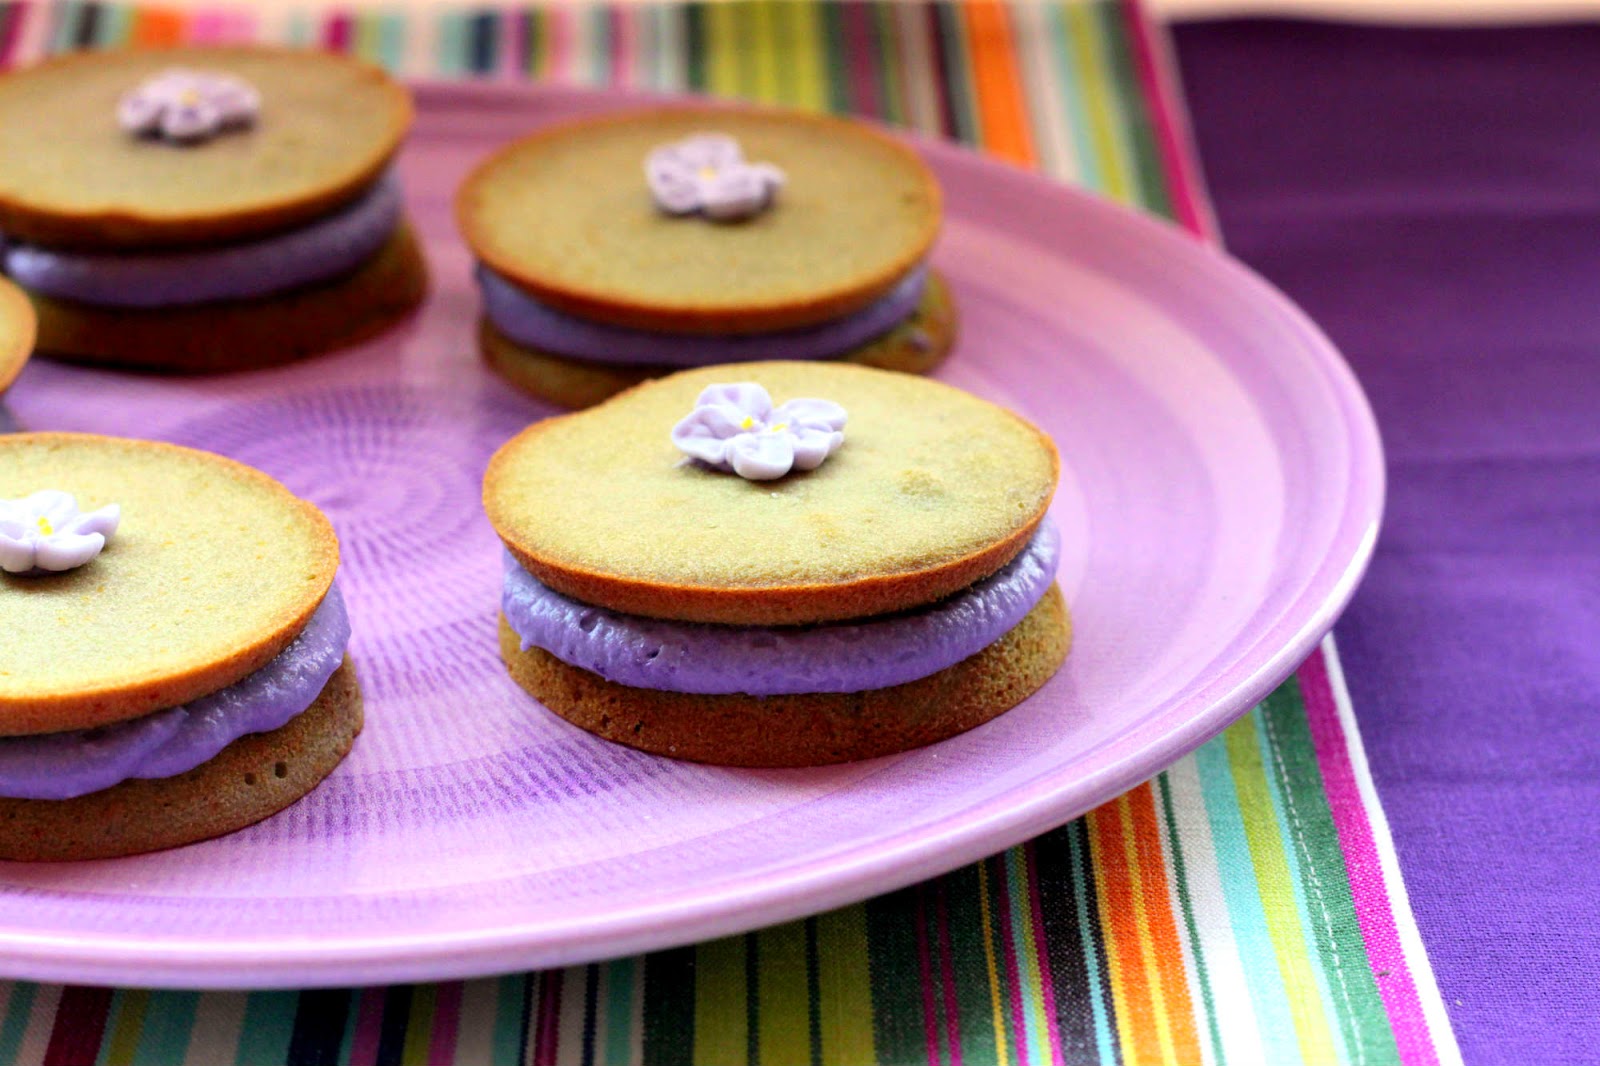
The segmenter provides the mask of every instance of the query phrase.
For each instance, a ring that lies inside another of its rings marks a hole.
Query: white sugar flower
[[[47,490],[16,500],[0,500],[0,569],[9,574],[29,575],[65,571],[84,565],[99,555],[108,540],[116,531],[120,516],[119,507],[114,504],[86,514],[80,512],[75,498],[66,492]]]
[[[120,98],[117,110],[118,123],[124,131],[139,135],[154,136],[181,143],[191,143],[208,139],[227,129],[250,125],[258,115],[261,104],[260,94],[244,80],[230,74],[170,67],[143,81]]]
[[[654,149],[647,158],[644,171],[655,202],[661,210],[674,215],[698,213],[717,221],[734,221],[758,214],[769,206],[786,179],[782,170],[771,164],[745,162],[738,142],[730,136],[707,132]]]
[[[796,399],[774,408],[767,390],[756,383],[712,385],[699,394],[695,409],[674,427],[671,438],[681,451],[715,469],[735,473],[748,480],[770,480],[783,477],[793,469],[805,471],[817,468],[843,444],[847,414],[839,404],[819,399]]]

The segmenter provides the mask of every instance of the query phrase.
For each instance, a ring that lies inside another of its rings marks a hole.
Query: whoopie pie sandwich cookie
[[[322,52],[255,47],[186,47],[80,53],[0,76],[0,268],[31,294],[38,311],[40,352],[76,361],[188,372],[234,370],[276,364],[355,343],[393,324],[423,298],[427,274],[390,165],[412,120],[408,91],[376,67]]]
[[[0,398],[18,376],[33,350],[36,334],[36,320],[32,307],[24,293],[12,284],[0,277]],[[0,433],[11,432],[15,427],[11,416],[0,399]]]
[[[315,787],[341,762],[362,726],[362,700],[346,650],[351,632],[334,578],[340,555],[334,531],[320,510],[255,469],[207,452],[164,444],[83,434],[27,433],[0,437],[0,767],[0,859],[50,861],[113,857],[183,845],[240,829],[283,809]]]
[[[1070,643],[1070,622],[1055,577],[1062,542],[1045,515],[1059,476],[1057,450],[1042,432],[1016,415],[940,382],[842,363],[768,362],[691,370],[639,386],[586,411],[537,423],[510,441],[491,459],[484,485],[485,510],[508,551],[500,631],[501,653],[514,679],[553,712],[590,732],[646,751],[703,762],[750,766],[808,766],[879,756],[934,742],[979,725],[1021,702],[1059,669]]]
[[[941,192],[931,171],[912,149],[863,123],[779,110],[697,108],[652,109],[555,125],[504,147],[477,167],[456,195],[457,222],[476,257],[484,304],[479,330],[482,353],[493,368],[524,390],[566,407],[585,407],[642,381],[684,368],[758,360],[845,360],[890,369],[926,373],[945,357],[955,337],[956,317],[949,290],[927,261],[942,219]]]

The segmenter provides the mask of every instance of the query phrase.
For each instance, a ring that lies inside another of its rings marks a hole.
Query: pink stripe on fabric
[[[1299,669],[1298,676],[1313,742],[1333,818],[1345,860],[1348,879],[1366,951],[1404,1066],[1437,1066],[1439,1060],[1400,941],[1370,823],[1356,780],[1346,737],[1339,718],[1324,651],[1320,646]]]
[[[922,993],[923,1007],[923,1021],[928,1064],[938,1064],[942,1062],[937,1021],[937,1004],[934,994],[934,984],[924,890],[919,887],[916,891],[916,902],[914,922],[919,973],[919,985]]]
[[[1064,1063],[1057,1016],[1054,1007],[1056,1000],[1049,958],[1044,946],[1046,927],[1042,911],[1041,894],[1034,842],[1029,840],[1023,847],[1023,859],[1028,881],[1028,892],[1040,978],[1042,1002],[1047,1006],[1045,1013],[1052,1063]]]
[[[635,34],[635,14],[633,10],[613,5],[608,11],[610,52],[609,60],[613,85],[632,86],[638,85]]]
[[[1151,22],[1144,12],[1142,0],[1126,0],[1121,6],[1126,19],[1134,66],[1148,102],[1158,148],[1167,174],[1167,183],[1176,220],[1192,232],[1220,245],[1220,237],[1209,208],[1202,206],[1203,185],[1196,167],[1186,120],[1171,81],[1171,72],[1159,58]]]
[[[539,979],[537,1021],[531,1066],[556,1066],[559,1048],[559,1029],[564,973],[561,969],[542,972]]]
[[[229,13],[221,9],[199,9],[191,13],[187,30],[187,38],[194,43],[207,44],[223,43],[229,40]]]
[[[955,979],[949,916],[945,886],[942,881],[937,883],[935,891],[935,906],[938,940],[938,959],[945,1017],[945,1026],[951,1066],[962,1066],[963,1060],[960,1027],[959,1002]]]
[[[0,33],[0,67],[8,67],[18,60],[16,53],[24,19],[35,9],[33,4],[27,5],[13,5],[10,10],[3,29]]]
[[[372,1066],[376,1061],[381,1039],[383,1010],[386,991],[382,988],[369,988],[361,991],[358,1003],[356,1020],[352,1036],[349,1066]]]
[[[1029,1066],[1026,1013],[1020,974],[1020,965],[1011,931],[1013,927],[1013,917],[1011,911],[1009,876],[1005,856],[1000,856],[987,861],[993,875],[991,879],[991,897],[995,902],[995,923],[1002,946],[1007,990],[1011,1005],[1011,1017],[1015,1049],[1015,1060],[1019,1066]]]
[[[884,118],[884,106],[880,97],[875,69],[878,58],[873,46],[875,30],[874,9],[864,3],[840,4],[837,10],[841,23],[841,41],[850,89],[852,109],[870,118]]]
[[[576,64],[574,59],[576,30],[574,22],[578,14],[572,5],[556,4],[543,9],[549,38],[547,45],[548,66],[546,72],[550,78],[573,81],[576,74]]]
[[[451,1066],[455,1062],[463,991],[463,984],[457,981],[440,984],[436,987],[433,1026],[427,1057],[428,1066]]]
[[[343,53],[350,50],[353,37],[353,17],[347,12],[329,12],[324,23],[321,41],[323,46],[330,50]]]

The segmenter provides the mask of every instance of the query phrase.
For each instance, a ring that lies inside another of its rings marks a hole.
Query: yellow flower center
[[[740,429],[748,430],[754,427],[755,423],[753,416],[747,416],[740,424]]]
[[[779,423],[768,427],[768,432],[775,433],[783,431],[786,429],[786,423]]]
[[[46,536],[51,536],[54,532],[54,528],[50,521],[44,516],[37,517],[37,525],[41,533]]]
[[[200,93],[196,90],[191,88],[183,91],[178,95],[181,103],[188,106],[194,106],[201,102],[201,98]]]
[[[698,175],[701,180],[711,180],[717,176],[717,168],[708,165],[698,167]]]

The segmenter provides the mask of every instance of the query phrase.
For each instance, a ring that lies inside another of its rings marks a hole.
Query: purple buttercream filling
[[[376,253],[399,225],[403,200],[396,180],[386,175],[356,201],[302,227],[254,241],[198,249],[144,253],[99,253],[64,251],[24,244],[4,244],[0,249],[3,271],[24,287],[42,294],[100,306],[136,308],[174,307],[237,299],[260,298],[332,278],[353,270]]]
[[[131,721],[90,730],[0,738],[0,797],[27,799],[64,800],[106,789],[131,778],[168,778],[204,764],[241,736],[277,730],[313,704],[342,662],[351,632],[342,599],[336,586],[332,588],[303,631],[267,665],[233,685],[192,702]]]
[[[1033,609],[1053,583],[1060,555],[1060,533],[1046,520],[1019,556],[999,571],[959,593],[923,609],[858,621],[794,627],[744,627],[667,621],[614,612],[572,600],[542,584],[512,561],[507,569],[502,600],[502,610],[524,649],[538,646],[562,661],[624,686],[682,693],[771,695],[863,691],[907,683],[949,668],[997,641]]]
[[[910,317],[920,304],[927,280],[927,266],[919,265],[885,295],[861,310],[816,326],[800,329],[748,335],[706,335],[670,334],[620,328],[566,314],[544,304],[480,263],[476,272],[483,292],[487,317],[504,336],[519,344],[570,358],[616,364],[689,367],[758,360],[801,360],[834,357],[879,337]]]

